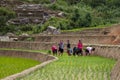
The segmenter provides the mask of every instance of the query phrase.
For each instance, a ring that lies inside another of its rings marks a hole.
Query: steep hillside
[[[33,34],[35,33],[39,33],[45,30],[50,25],[60,29],[65,30],[77,28],[96,27],[100,25],[104,25],[109,24],[119,23],[120,19],[120,8],[119,4],[120,4],[118,0],[101,0],[88,0],[90,1],[82,0],[3,0],[1,1],[0,2],[0,34],[4,34],[8,32],[11,32],[18,35],[24,32],[25,33]],[[33,7],[37,7],[34,5],[40,5],[44,7],[45,8],[38,8],[36,10],[32,10]],[[7,12],[8,10],[12,10],[8,12]],[[58,17],[59,15],[63,17]],[[9,16],[9,12],[11,12],[10,14]],[[26,7],[27,5],[27,9]],[[24,8],[21,8],[22,7]],[[43,19],[44,18],[46,19]]]
[[[0,7],[1,7],[14,8],[16,6],[24,4],[25,3],[19,0],[0,0]]]

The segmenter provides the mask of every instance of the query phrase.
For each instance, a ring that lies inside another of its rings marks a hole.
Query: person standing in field
[[[77,55],[83,55],[83,50],[82,52],[83,46],[83,45],[81,41],[80,39],[77,45]]]
[[[67,52],[70,57],[71,54],[71,47],[70,42],[71,41],[67,40]]]
[[[60,40],[60,43],[58,44],[59,48],[59,55],[63,55],[64,49],[64,45],[63,40]]]

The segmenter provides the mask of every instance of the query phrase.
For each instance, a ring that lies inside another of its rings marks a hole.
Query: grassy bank
[[[116,25],[114,24],[109,24],[105,25],[101,25],[94,27],[86,27],[88,28],[85,27],[81,28],[77,28],[69,30],[62,30],[62,32],[72,32],[81,31],[89,29],[100,29],[110,27]]]
[[[16,49],[12,48],[14,49],[8,48],[0,48],[0,50],[7,50],[20,51],[25,51],[30,52],[43,53],[47,54],[45,53],[50,54],[52,53],[48,53],[51,51],[49,50],[33,50],[21,49]]]

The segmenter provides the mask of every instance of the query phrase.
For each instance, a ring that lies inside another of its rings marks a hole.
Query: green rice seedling
[[[29,68],[34,66],[40,63],[40,62],[34,60],[23,58],[7,57],[5,56],[0,56],[0,79],[8,76],[22,71]]]
[[[116,61],[112,59],[105,58],[96,56],[77,56],[79,57],[74,56],[70,56],[66,55],[66,53],[62,56],[58,56],[59,60],[53,63],[51,63],[43,68],[38,70],[39,71],[35,71],[35,72],[28,75],[22,78],[21,78],[17,80],[32,80],[31,77],[35,78],[33,79],[36,80],[48,80],[46,79],[53,80],[102,80],[106,79],[109,80],[110,74],[109,74]],[[39,74],[39,78],[38,76]],[[32,75],[33,74],[35,75]]]

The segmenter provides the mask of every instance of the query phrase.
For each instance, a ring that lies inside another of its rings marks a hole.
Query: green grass
[[[40,64],[40,62],[30,59],[24,58],[10,57],[4,56],[0,56],[0,78],[3,78],[8,76],[22,71],[29,68],[34,66],[38,64]]]
[[[43,53],[47,53],[51,50],[33,50],[21,49],[19,49],[15,48],[17,49],[12,48],[14,49],[10,48],[0,48],[0,50],[8,50],[19,51],[23,51],[32,52]]]
[[[115,24],[107,24],[105,25],[101,25],[94,27],[90,27],[78,28],[73,29],[69,30],[62,30],[62,32],[73,32],[85,30],[90,29],[96,29],[109,27]]]
[[[58,56],[59,58],[59,60],[46,66],[45,67],[38,70],[33,73],[32,73],[27,76],[17,80],[110,80],[110,74],[111,70],[113,67],[116,61],[115,60],[102,57],[94,56],[67,56],[66,54],[62,56]]]

